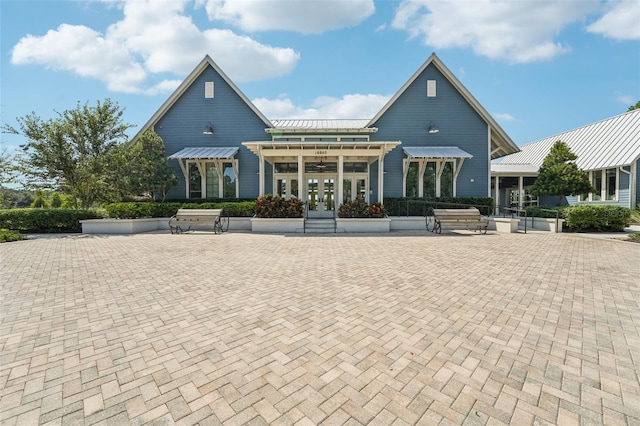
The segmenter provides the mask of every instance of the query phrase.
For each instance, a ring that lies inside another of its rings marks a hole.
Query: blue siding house
[[[252,198],[269,193],[300,198],[308,203],[311,217],[331,217],[339,205],[360,195],[370,202],[382,201],[384,197],[491,196],[490,160],[519,151],[517,146],[436,55],[432,54],[407,82],[372,119],[267,119],[207,55],[202,61],[142,128],[136,137],[148,130],[153,130],[164,140],[167,151],[181,182],[168,196],[173,199],[196,198]]]

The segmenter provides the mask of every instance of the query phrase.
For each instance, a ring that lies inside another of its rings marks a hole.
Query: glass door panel
[[[335,194],[335,182],[334,178],[324,178],[323,183],[323,197],[322,201],[323,205],[323,211],[333,211],[335,208],[335,204],[334,200]]]
[[[317,178],[308,178],[307,181],[307,200],[309,207],[309,211],[318,211],[318,188],[319,182]]]
[[[352,184],[352,180],[350,179],[344,179],[343,182],[343,203],[345,203],[353,200]]]

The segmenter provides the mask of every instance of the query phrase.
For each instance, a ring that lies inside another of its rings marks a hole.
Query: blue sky
[[[16,117],[35,111],[41,118],[55,117],[55,112],[74,108],[78,101],[91,104],[109,97],[126,109],[123,120],[140,128],[207,53],[268,118],[371,118],[434,51],[504,129],[520,145],[623,113],[640,99],[640,0],[558,0],[554,1],[432,0],[377,1],[369,0],[284,0],[52,1],[1,1],[1,122],[14,125]],[[1,148],[13,152],[22,141],[19,137],[3,134]]]

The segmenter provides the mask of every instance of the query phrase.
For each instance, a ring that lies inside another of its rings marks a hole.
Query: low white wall
[[[425,217],[419,216],[393,216],[388,218],[391,220],[390,225],[390,230],[426,230],[426,226]]]
[[[82,228],[82,233],[87,234],[133,234],[161,230],[169,230],[169,218],[139,218],[135,219],[93,219],[80,221]],[[232,217],[229,222],[229,230],[251,231],[251,218],[246,217]],[[212,226],[204,227],[195,227],[194,225],[193,230],[199,229],[213,231]]]
[[[390,227],[391,219],[387,218],[336,218],[336,227],[340,232],[355,233],[382,233],[390,231]]]

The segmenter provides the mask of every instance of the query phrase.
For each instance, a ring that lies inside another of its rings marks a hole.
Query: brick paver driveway
[[[3,424],[321,424],[608,424],[640,424],[640,244],[556,234],[548,234],[394,233],[388,235],[286,236],[235,233],[171,235],[167,232],[126,236],[71,236],[0,244],[2,299],[0,390],[0,418]]]

